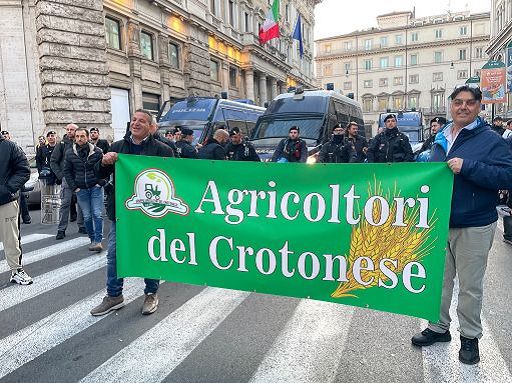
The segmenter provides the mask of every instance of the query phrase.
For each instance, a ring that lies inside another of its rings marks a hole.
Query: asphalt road
[[[0,253],[0,382],[194,382],[399,382],[512,382],[512,319],[512,247],[502,241],[502,225],[498,228],[490,257],[486,278],[483,316],[485,333],[480,343],[482,362],[475,366],[461,365],[457,359],[459,344],[455,312],[452,327],[453,341],[421,350],[410,345],[410,337],[425,325],[424,320],[328,303],[165,282],[160,286],[160,307],[154,315],[142,316],[143,285],[140,279],[127,279],[124,294],[127,305],[119,311],[103,317],[92,317],[89,312],[104,296],[106,253],[92,254],[87,250],[88,238],[77,234],[76,224],[70,224],[64,241],[55,241],[55,227],[33,223],[22,227],[25,269],[36,280],[32,286],[19,286],[8,283],[9,275],[2,250]],[[39,222],[39,211],[32,211],[33,222]]]

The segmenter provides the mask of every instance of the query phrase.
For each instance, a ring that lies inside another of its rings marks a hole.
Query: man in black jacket
[[[6,260],[11,272],[10,282],[25,285],[32,284],[32,279],[23,269],[21,264],[22,260],[21,239],[19,229],[19,206],[18,201],[20,189],[30,179],[30,169],[26,156],[18,145],[0,135],[0,241],[3,241]]]
[[[177,154],[182,158],[186,158],[197,159],[198,157],[197,151],[192,145],[194,138],[193,134],[193,130],[185,127],[180,128],[181,134],[181,139],[176,142]]]
[[[323,145],[320,152],[319,157],[319,163],[351,163],[356,162],[357,156],[356,151],[353,145],[349,142],[348,142],[343,133],[343,129],[340,125],[336,125],[333,130],[333,136],[331,140]]]
[[[165,157],[173,157],[173,152],[169,147],[155,139],[150,133],[151,126],[153,117],[149,111],[138,109],[131,118],[130,129],[124,139],[113,143],[109,152],[103,155],[102,159],[95,164],[94,169],[96,177],[100,179],[107,179],[112,174],[115,178],[114,165],[118,158],[118,153],[137,155]],[[122,295],[123,285],[123,279],[117,278],[116,265],[116,234],[114,188],[112,183],[107,192],[107,213],[112,222],[108,240],[107,263],[107,294],[99,305],[91,310],[91,314],[95,316],[104,315],[111,311],[121,308],[124,304],[124,299]],[[147,315],[156,311],[159,303],[157,293],[160,281],[151,279],[145,279],[145,297],[142,310],[142,315]]]
[[[94,127],[89,130],[90,136],[90,142],[94,145],[101,149],[103,153],[107,153],[109,150],[110,146],[107,140],[105,139],[100,139],[100,133],[98,128]]]
[[[228,159],[235,161],[255,161],[259,163],[260,159],[253,145],[245,140],[240,131],[239,127],[235,127],[229,131],[230,141],[225,147]]]
[[[368,162],[371,163],[408,162],[412,162],[414,159],[412,149],[407,136],[398,130],[396,117],[394,114],[390,114],[385,117],[384,121],[386,128],[383,132],[378,134],[372,141],[367,153]]]
[[[74,141],[75,132],[78,126],[74,124],[68,124],[65,128],[67,133],[59,144],[57,144],[51,156],[50,161],[51,170],[53,171],[57,178],[57,183],[63,182],[60,195],[61,199],[61,204],[56,239],[60,240],[64,238],[68,223],[73,196],[73,192],[67,183],[63,173],[65,156],[66,151],[71,149]],[[79,233],[88,234],[83,223],[83,217],[82,212],[79,206],[77,206],[77,223],[79,227]]]
[[[308,151],[306,143],[300,137],[300,131],[298,126],[292,126],[289,130],[289,137],[281,140],[272,157],[272,162],[300,162],[304,163],[307,161]]]
[[[101,252],[103,248],[101,243],[103,238],[103,186],[107,183],[102,179],[98,179],[95,175],[94,170],[94,166],[101,158],[103,152],[100,148],[89,142],[89,134],[87,130],[83,128],[78,128],[75,132],[75,143],[70,150],[65,153],[64,170],[64,175],[67,183],[72,191],[76,193],[79,206],[82,210],[84,222],[88,235],[91,241],[89,248],[90,251]]]
[[[50,164],[51,156],[56,146],[56,131],[48,131],[46,135],[47,144],[42,145],[38,147],[35,158],[40,180],[41,179],[46,180],[46,183],[50,185],[55,184],[57,179],[51,168]]]
[[[350,122],[347,127],[346,134],[347,141],[355,148],[356,154],[356,162],[361,163],[365,162],[366,158],[366,154],[368,149],[368,143],[365,137],[358,134],[358,130],[359,126],[356,122]]]
[[[200,159],[221,160],[226,160],[226,152],[224,146],[228,140],[229,136],[228,132],[224,129],[217,129],[212,137],[207,140],[205,144],[198,152],[198,156]]]
[[[436,135],[442,129],[446,123],[446,119],[443,117],[434,117],[430,122],[430,136],[422,145],[422,146],[418,152],[419,153],[421,153],[432,148]]]

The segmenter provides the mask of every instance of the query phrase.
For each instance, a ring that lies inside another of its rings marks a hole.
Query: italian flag
[[[274,0],[271,8],[267,14],[263,25],[260,29],[259,34],[260,44],[262,45],[271,40],[280,37],[279,27],[278,23],[279,19],[279,0]]]

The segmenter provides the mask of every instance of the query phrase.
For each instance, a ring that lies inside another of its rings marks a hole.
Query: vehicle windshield
[[[411,145],[418,144],[416,143],[420,142],[420,131],[418,130],[399,130],[403,133],[408,136]]]
[[[178,126],[186,127],[193,130],[193,136],[194,138],[192,144],[194,146],[198,144],[206,123],[202,123],[198,122],[195,124],[191,124],[184,121],[174,121],[170,124],[165,124],[165,126],[160,126],[159,131],[160,135],[165,136],[165,132],[168,130],[171,130]]]
[[[218,100],[214,99],[199,99],[191,98],[191,99],[180,101],[173,105],[171,109],[161,118],[159,122],[163,122],[181,120],[186,120],[207,121],[212,113]]]
[[[258,140],[258,144],[265,144],[266,141],[270,144],[276,141],[276,139],[281,139],[287,137],[290,129],[293,125],[299,127],[300,131],[300,137],[305,140],[308,144],[312,144],[319,139],[322,129],[322,118],[307,118],[303,119],[262,119],[254,130],[251,140]]]
[[[274,100],[269,106],[266,113],[268,114],[287,113],[324,113],[327,109],[329,99],[327,97],[315,96],[309,96],[303,98],[295,99],[291,97]]]

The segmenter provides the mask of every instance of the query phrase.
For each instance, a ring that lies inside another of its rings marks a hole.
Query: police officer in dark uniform
[[[369,147],[367,154],[368,162],[373,163],[404,162],[412,162],[414,158],[411,146],[408,137],[403,133],[398,130],[396,117],[394,114],[390,114],[385,117],[384,121],[386,128],[383,132],[379,133],[372,141]]]
[[[194,140],[193,134],[193,130],[185,127],[180,127],[181,135],[181,139],[175,143],[179,157],[184,158],[188,158],[197,159],[198,155],[196,149],[192,146],[193,138]]]
[[[259,163],[260,159],[255,149],[252,144],[246,141],[242,135],[238,127],[235,127],[230,130],[229,134],[230,138],[230,142],[225,147],[228,160],[239,161],[255,161]]]
[[[332,139],[322,146],[318,159],[322,163],[355,163],[357,158],[357,153],[352,143],[348,142],[344,134],[344,129],[338,124],[334,127]]]
[[[56,183],[57,178],[51,169],[50,164],[51,157],[57,143],[56,140],[56,132],[51,130],[47,132],[46,137],[47,144],[39,146],[37,150],[35,159],[40,179],[45,179],[47,184],[51,185]]]
[[[419,151],[419,153],[421,153],[427,150],[431,149],[435,139],[437,133],[443,128],[446,123],[446,119],[443,117],[434,117],[430,122],[430,136],[423,144]]]

